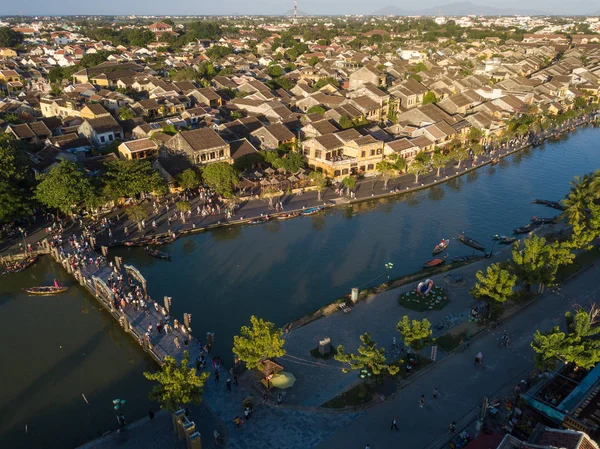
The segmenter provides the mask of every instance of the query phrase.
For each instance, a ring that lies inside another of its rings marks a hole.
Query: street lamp
[[[388,275],[387,279],[389,283],[390,277],[389,270],[390,271],[391,271],[393,267],[393,263],[391,262],[389,262],[385,264],[385,268],[388,270]]]

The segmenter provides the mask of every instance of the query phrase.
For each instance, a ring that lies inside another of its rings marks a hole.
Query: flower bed
[[[443,308],[448,304],[449,300],[447,292],[441,287],[434,287],[428,295],[420,295],[414,290],[403,293],[399,295],[398,300],[399,305],[412,310],[419,311],[438,310]]]

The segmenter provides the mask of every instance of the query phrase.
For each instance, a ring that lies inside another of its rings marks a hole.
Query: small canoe
[[[281,214],[276,217],[277,219],[281,221],[290,219],[295,218],[301,215],[301,212],[295,211],[297,212],[285,213]]]
[[[562,211],[566,210],[565,206],[564,206],[559,202],[540,199],[535,199],[532,201],[534,205],[535,204],[545,205],[546,206],[557,210]]]
[[[485,247],[475,240],[465,236],[463,234],[459,234],[458,239],[464,244],[476,250],[485,252]]]
[[[323,210],[324,208],[324,206],[315,206],[317,207],[313,207],[303,210],[302,214],[306,216],[315,214]]]
[[[438,254],[442,252],[448,247],[449,243],[449,239],[443,239],[440,243],[435,246],[433,250],[433,255]]]
[[[512,236],[500,235],[497,234],[493,236],[493,240],[498,241],[500,245],[501,244],[509,244],[514,242],[518,239]]]
[[[11,264],[7,264],[4,274],[13,273],[17,273],[22,271],[27,268],[33,264],[37,261],[37,256],[30,256],[20,261]]]
[[[533,223],[529,223],[528,225],[520,227],[519,227],[513,230],[514,234],[524,234],[528,233],[532,231],[540,226],[540,224]]]
[[[439,258],[435,258],[437,259],[433,259],[427,262],[423,265],[423,268],[430,268],[442,265],[445,263],[445,259]]]
[[[542,217],[533,217],[531,221],[532,223],[540,225],[545,224],[555,224],[557,221],[557,217],[552,217],[548,218]]]
[[[176,238],[171,235],[168,236],[156,237],[149,242],[153,245],[164,245],[170,243],[172,243],[175,239]]]
[[[253,224],[251,225],[264,223],[268,221],[269,221],[270,217],[269,216],[265,216],[263,217],[259,217],[254,219],[248,220],[248,224]]]
[[[39,295],[51,295],[61,293],[66,291],[69,287],[59,286],[60,287],[52,286],[37,286],[39,287],[24,288],[23,290],[30,294]]]
[[[165,252],[161,251],[151,248],[145,248],[146,252],[152,257],[163,260],[171,260],[171,255]]]

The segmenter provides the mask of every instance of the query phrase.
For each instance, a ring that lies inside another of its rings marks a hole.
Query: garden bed
[[[428,295],[422,295],[413,290],[400,294],[398,298],[398,304],[408,309],[422,312],[432,310],[439,310],[446,306],[449,303],[448,294],[442,287],[434,287]]]

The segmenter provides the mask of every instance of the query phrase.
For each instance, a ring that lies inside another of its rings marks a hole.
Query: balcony
[[[337,156],[331,159],[325,159],[315,158],[315,160],[321,163],[332,166],[332,167],[348,165],[349,164],[357,164],[357,158],[353,157],[341,156]]]

